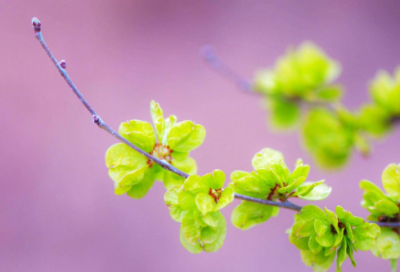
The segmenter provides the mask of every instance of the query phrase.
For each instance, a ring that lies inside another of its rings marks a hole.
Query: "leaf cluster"
[[[183,121],[178,123],[176,116],[172,115],[164,119],[163,112],[159,104],[152,101],[150,107],[155,131],[150,123],[139,120],[132,120],[121,124],[119,128],[119,132],[122,136],[133,144],[152,155],[171,164],[173,166],[189,174],[196,174],[197,170],[196,162],[189,155],[190,151],[195,149],[203,143],[206,133],[204,127],[191,121]],[[167,189],[183,184],[184,178],[162,168],[125,144],[120,143],[112,146],[106,151],[106,165],[109,169],[109,175],[114,182],[115,186],[115,194],[120,195],[126,193],[133,198],[138,199],[144,197],[153,185],[155,180],[162,181]]]
[[[289,231],[289,239],[300,251],[303,262],[307,265],[313,267],[314,271],[327,271],[332,264],[336,255],[336,263],[337,271],[341,271],[341,266],[348,256],[355,267],[357,265],[352,254],[358,250],[366,251],[371,249],[374,245],[376,239],[380,232],[380,228],[377,225],[366,222],[361,218],[354,216],[348,211],[339,206],[336,207],[336,213],[327,209],[323,210],[316,206],[312,205],[308,205],[303,208],[300,214],[295,214],[295,223]]]
[[[234,191],[230,188],[222,189],[225,181],[225,174],[220,170],[216,170],[211,173],[203,176],[193,175],[186,179],[182,186],[173,188],[167,191],[164,198],[166,205],[169,207],[171,218],[181,223],[180,234],[180,239],[183,246],[192,253],[201,253],[202,251],[211,252],[217,251],[223,244],[226,234],[226,221],[220,210],[232,202],[234,198]]]
[[[371,148],[369,139],[383,136],[391,130],[395,122],[400,119],[400,67],[396,70],[392,78],[386,71],[380,71],[370,85],[371,102],[354,111],[347,110],[341,104],[341,100],[343,91],[341,86],[333,83],[340,73],[340,65],[329,57],[317,46],[309,42],[305,42],[296,48],[290,48],[286,54],[278,59],[273,68],[257,73],[254,85],[256,91],[265,95],[265,100],[270,113],[271,124],[277,129],[288,129],[300,124],[302,137],[304,145],[314,158],[320,167],[330,169],[340,168],[345,165],[355,148],[363,155],[369,155]]]
[[[400,222],[400,211],[399,207],[400,203],[400,165],[392,164],[386,167],[382,174],[382,184],[387,193],[385,193],[377,186],[370,181],[364,180],[360,182],[360,188],[364,191],[363,198],[361,205],[370,212],[368,219],[373,221],[388,222]],[[400,244],[399,229],[382,228],[381,232],[374,247],[371,250],[376,257],[380,257],[384,259],[388,259],[392,260],[392,266],[394,270],[397,260],[400,256]]]
[[[282,128],[287,128],[297,124],[300,118],[300,109],[302,103],[316,103],[335,102],[339,100],[342,95],[342,88],[338,85],[330,84],[339,76],[341,68],[337,62],[329,58],[321,49],[311,42],[305,42],[297,48],[290,48],[286,54],[278,59],[273,68],[257,73],[255,80],[255,90],[266,95],[266,99],[267,105],[271,112],[270,117],[272,123],[275,127]]]
[[[231,182],[230,187],[237,193],[261,199],[266,199],[274,201],[285,201],[291,197],[299,198],[307,200],[321,200],[327,197],[331,193],[331,188],[322,183],[325,181],[313,182],[306,182],[310,168],[309,165],[305,165],[301,159],[297,160],[294,171],[291,172],[284,162],[284,157],[280,152],[267,148],[257,153],[253,158],[252,163],[254,169],[251,173],[243,171],[236,171],[231,174]],[[279,211],[278,207],[264,205],[251,202],[243,201],[240,205],[235,208],[232,214],[232,224],[238,228],[245,230],[267,221],[271,217],[277,215]]]

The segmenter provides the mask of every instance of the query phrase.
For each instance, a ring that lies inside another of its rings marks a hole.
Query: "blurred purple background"
[[[392,71],[400,62],[400,1],[335,1],[334,5],[324,1],[159,1],[155,0],[121,1],[55,1],[1,0],[0,5],[1,30],[0,59],[0,120],[1,124],[0,159],[0,271],[313,271],[302,264],[298,250],[289,243],[285,230],[291,226],[293,219],[292,211],[282,210],[279,217],[245,232],[234,228],[228,221],[234,205],[224,211],[229,224],[226,242],[219,252],[211,254],[191,255],[179,243],[179,224],[172,220],[163,201],[164,187],[158,182],[143,200],[136,201],[126,196],[116,196],[104,162],[104,153],[116,140],[93,125],[89,115],[67,86],[34,37],[30,24],[31,17],[37,16],[42,22],[44,38],[58,59],[66,59],[68,73],[105,121],[117,129],[120,122],[130,119],[150,120],[149,104],[152,99],[160,102],[166,114],[175,114],[182,120],[191,119],[207,127],[207,136],[204,145],[192,154],[198,163],[200,175],[219,168],[229,173],[237,169],[251,170],[251,157],[264,147],[270,147],[283,152],[290,167],[299,156],[312,165],[311,180],[325,179],[334,189],[330,198],[317,204],[333,209],[338,203],[361,217],[368,213],[359,206],[362,194],[357,183],[365,177],[379,184],[381,173],[387,164],[400,161],[399,130],[375,146],[373,157],[365,159],[356,154],[347,168],[337,173],[327,173],[318,169],[301,146],[297,134],[276,134],[266,127],[265,112],[259,106],[259,97],[242,93],[233,85],[210,70],[198,55],[203,44],[213,44],[227,63],[250,78],[258,68],[271,65],[285,50],[288,45],[296,45],[305,40],[313,40],[343,65],[343,74],[339,80],[346,88],[345,104],[352,109],[368,100],[367,83],[380,68]],[[358,271],[389,271],[389,262],[373,257],[370,252],[357,253]],[[343,271],[352,271],[350,262],[346,261]]]

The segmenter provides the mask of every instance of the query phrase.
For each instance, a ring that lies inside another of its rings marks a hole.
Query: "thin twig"
[[[32,26],[35,32],[35,36],[42,46],[51,60],[67,83],[92,116],[92,120],[98,127],[103,129],[120,141],[126,144],[150,160],[155,162],[165,169],[185,178],[189,177],[190,175],[176,168],[165,161],[153,156],[134,145],[127,140],[103,121],[88,102],[82,95],[70,78],[65,70],[66,64],[64,60],[59,63],[54,56],[44,41],[41,31],[41,22],[36,18],[32,18]],[[283,208],[299,212],[301,211],[302,207],[294,204],[288,201],[282,202],[278,202],[255,198],[235,193],[235,198],[243,200],[257,203],[272,206]],[[400,227],[400,223],[372,222],[382,227]]]
[[[302,208],[301,206],[298,206],[288,201],[282,202],[277,202],[268,200],[260,199],[244,195],[236,194],[235,193],[235,198],[247,201],[255,202],[261,204],[283,208],[289,209],[295,211],[300,212]]]
[[[246,92],[254,93],[254,89],[252,83],[246,79],[234,70],[228,66],[219,58],[215,52],[214,48],[210,46],[204,46],[201,51],[201,54],[208,64],[216,71],[229,80],[234,82],[238,87]]]
[[[68,75],[65,69],[58,63],[56,59],[46,44],[43,38],[41,31],[41,22],[36,18],[32,18],[32,26],[35,32],[35,36],[42,46],[45,51],[60,73],[70,87],[92,116],[92,120],[98,127],[103,129],[122,142],[126,144],[150,160],[158,164],[162,167],[185,178],[189,177],[188,174],[174,167],[165,161],[153,156],[134,145],[127,140],[105,123],[82,95],[77,88]],[[63,67],[65,63],[63,60]]]

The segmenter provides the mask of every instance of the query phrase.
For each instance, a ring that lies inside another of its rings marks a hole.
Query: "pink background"
[[[241,92],[233,85],[210,70],[199,57],[199,49],[204,44],[213,44],[227,63],[249,78],[258,68],[270,65],[287,47],[308,39],[314,41],[344,65],[343,74],[339,80],[346,88],[345,104],[354,109],[368,99],[367,84],[379,68],[391,71],[400,63],[400,1],[333,1],[269,1],[159,1],[155,0],[121,1],[104,0],[76,1],[35,1],[1,0],[0,5],[1,30],[0,57],[0,176],[0,271],[313,271],[302,264],[298,250],[289,243],[285,230],[291,226],[293,219],[292,211],[282,210],[278,218],[245,232],[235,229],[228,221],[234,205],[224,210],[229,224],[226,242],[219,252],[211,254],[191,255],[179,243],[179,225],[170,218],[163,200],[164,187],[158,182],[144,200],[136,201],[126,196],[115,196],[104,162],[105,150],[117,141],[93,125],[89,115],[64,82],[34,37],[30,24],[31,17],[36,16],[42,21],[44,37],[58,59],[66,59],[68,72],[85,96],[105,120],[115,128],[126,119],[140,119],[150,121],[149,104],[152,99],[160,102],[166,114],[175,113],[181,120],[190,119],[204,125],[207,130],[206,142],[192,154],[198,162],[200,175],[218,168],[230,173],[236,169],[251,170],[251,157],[264,147],[272,147],[283,152],[289,165],[293,166],[296,158],[301,157],[312,166],[311,180],[325,179],[334,189],[330,198],[317,204],[333,209],[337,203],[363,217],[368,213],[360,207],[361,194],[357,183],[365,177],[380,184],[381,172],[387,164],[400,161],[399,131],[377,144],[372,158],[366,159],[356,154],[347,168],[339,172],[327,173],[318,169],[301,146],[297,134],[277,134],[267,128],[264,111],[259,107],[259,98]],[[370,252],[356,254],[359,271],[389,271],[389,262],[372,257]],[[343,269],[350,272],[351,266],[347,260]]]

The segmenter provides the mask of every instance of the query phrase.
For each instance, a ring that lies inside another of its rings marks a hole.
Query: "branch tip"
[[[31,23],[32,27],[34,30],[35,34],[40,33],[41,31],[41,23],[38,18],[34,17],[33,19],[32,17]]]
[[[213,63],[217,61],[217,57],[216,52],[214,47],[210,45],[206,45],[202,47],[200,51],[201,56],[208,62]]]

